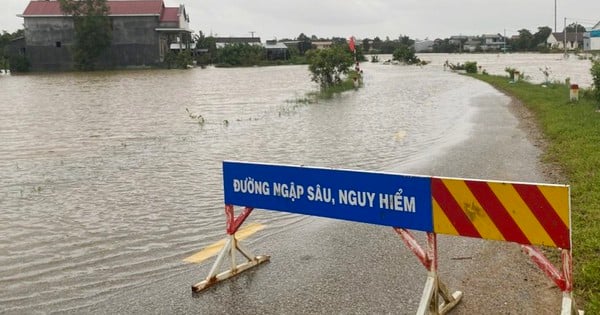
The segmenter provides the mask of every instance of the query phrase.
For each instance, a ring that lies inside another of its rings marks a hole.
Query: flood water
[[[295,102],[318,87],[310,81],[306,65],[258,68],[128,71],[85,73],[13,75],[0,77],[0,259],[0,312],[21,313],[75,310],[104,301],[126,290],[138,288],[155,280],[168,278],[190,267],[181,260],[225,236],[221,174],[222,160],[236,160],[378,171],[409,172],[415,165],[426,163],[438,153],[470,136],[470,120],[478,110],[470,100],[484,94],[501,95],[486,84],[442,70],[443,61],[459,55],[425,55],[422,59],[434,61],[424,68],[364,63],[365,85],[361,90],[348,92],[332,100],[311,104]],[[269,211],[256,211],[251,218],[269,226],[270,231],[283,229],[305,219],[301,216]],[[480,63],[488,70],[505,68],[497,55],[481,55],[486,59]],[[203,125],[190,117],[186,110],[205,119]],[[524,56],[523,65],[538,57]]]

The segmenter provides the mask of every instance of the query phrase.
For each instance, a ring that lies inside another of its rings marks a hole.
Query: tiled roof
[[[162,0],[136,0],[134,1],[131,0],[127,1],[107,1],[110,11],[110,15],[162,15],[164,5]],[[25,10],[22,15],[25,17],[30,16],[53,16],[64,15],[61,10],[59,1],[44,1],[31,1]],[[174,9],[176,13],[178,8],[164,8],[167,9]]]
[[[165,8],[162,15],[160,19],[161,22],[179,22],[179,8]]]
[[[106,1],[110,8],[110,15],[142,15],[161,14],[162,10],[164,6],[162,0],[147,0],[143,1]]]
[[[573,33],[566,33],[566,40],[572,42],[579,41],[583,41],[583,33],[579,32],[580,33],[576,33],[572,32]],[[564,41],[564,33],[562,32],[559,33],[557,32],[553,33],[552,33],[556,39],[556,40],[561,42]]]

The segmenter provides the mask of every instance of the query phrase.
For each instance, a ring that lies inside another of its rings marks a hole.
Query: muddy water
[[[294,102],[316,87],[310,80],[305,66],[235,69],[196,69],[185,71],[135,71],[101,73],[7,76],[0,78],[0,267],[0,312],[21,313],[74,310],[95,304],[158,279],[168,278],[189,268],[182,260],[225,235],[221,180],[221,161],[226,159],[385,171],[405,172],[415,165],[426,163],[438,153],[470,136],[470,121],[477,109],[470,102],[475,96],[499,94],[482,83],[444,71],[437,66],[423,68],[364,64],[366,87],[317,104],[306,104]],[[294,215],[258,210],[251,218],[268,225],[271,232],[283,229],[305,218]],[[202,115],[204,123],[190,117],[186,109],[195,115]]]
[[[470,61],[477,61],[478,66],[481,66],[481,71],[485,70],[490,74],[507,76],[509,74],[504,70],[508,67],[513,68],[521,72],[525,76],[526,80],[533,83],[554,82],[559,82],[564,83],[567,79],[571,82],[585,88],[589,88],[592,84],[592,80],[590,69],[592,64],[590,60],[586,59],[584,55],[578,56],[570,53],[566,58],[564,54],[543,54],[533,53],[503,54],[419,54],[420,58],[431,62],[431,66],[443,67],[445,61],[455,64]],[[548,77],[546,77],[543,71],[548,72]]]

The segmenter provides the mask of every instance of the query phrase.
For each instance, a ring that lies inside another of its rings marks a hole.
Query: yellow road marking
[[[206,247],[199,252],[195,254],[184,259],[183,261],[189,263],[199,263],[213,256],[217,255],[224,246],[226,242],[226,239],[224,239]],[[260,230],[264,229],[265,225],[258,223],[250,223],[246,227],[239,230],[235,235],[238,240],[243,240],[249,237]]]

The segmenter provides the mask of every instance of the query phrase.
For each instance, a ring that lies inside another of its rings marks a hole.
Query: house
[[[506,45],[506,42],[505,37],[499,34],[485,34],[483,35],[482,36],[482,40],[481,49],[484,51],[498,51],[503,49]]]
[[[288,47],[285,43],[281,42],[277,42],[276,40],[267,40],[264,46],[266,52],[266,56],[267,60],[282,60],[280,59],[286,60],[289,58],[289,54]]]
[[[121,0],[117,1],[107,1],[112,30],[112,39],[110,47],[100,56],[96,66],[103,68],[108,68],[138,66],[151,66],[160,64],[170,50],[171,44],[177,43],[179,48],[186,49],[191,42],[191,31],[189,27],[189,18],[183,5],[176,7],[166,7],[163,0]],[[75,42],[74,17],[63,13],[58,0],[30,1],[23,13],[18,15],[24,19],[25,53],[34,71],[45,70],[65,70],[72,69],[75,65],[73,57],[73,49]]]
[[[222,48],[228,45],[239,44],[258,45],[262,45],[261,42],[260,37],[215,37],[216,48]]]
[[[320,41],[312,41],[312,47],[316,49],[322,49],[329,48],[332,46],[333,42],[329,40],[322,40]]]
[[[588,32],[584,33],[584,50],[587,51],[596,51],[600,50],[600,22],[599,22]]]
[[[457,47],[458,47],[459,52],[462,52],[464,49],[464,45],[469,39],[469,37],[464,35],[454,35],[449,38],[449,44],[453,45]]]
[[[465,42],[464,43],[463,47],[463,51],[470,52],[480,51],[481,50],[482,42],[482,38],[478,37],[469,36]]]
[[[416,40],[414,44],[414,48],[416,53],[427,52],[433,52],[434,41],[430,40]]]
[[[583,47],[584,37],[583,33],[576,33],[574,32],[566,33],[566,39],[565,36],[565,32],[558,33],[551,33],[546,41],[547,46],[553,49],[558,49],[562,50],[565,49],[565,42],[566,44],[566,50],[575,50]]]

